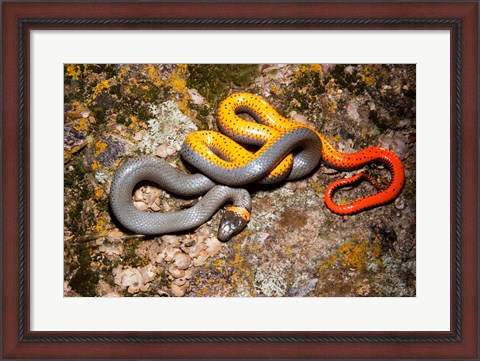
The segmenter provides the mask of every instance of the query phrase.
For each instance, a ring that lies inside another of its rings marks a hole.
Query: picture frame
[[[452,1],[415,3],[403,2],[378,3],[358,2],[349,3],[316,1],[300,3],[290,2],[141,2],[63,2],[12,1],[2,3],[3,30],[2,89],[2,255],[1,259],[2,279],[2,359],[39,359],[62,358],[106,359],[217,358],[239,359],[244,358],[387,359],[417,358],[438,359],[478,359],[478,353],[478,190],[478,1],[457,2]],[[449,332],[341,332],[289,332],[252,332],[248,331],[208,332],[178,331],[172,332],[86,331],[78,332],[30,331],[30,196],[29,91],[30,82],[29,33],[31,29],[109,29],[248,29],[257,31],[282,29],[377,30],[394,29],[409,30],[448,29],[451,34],[451,179],[450,201],[451,223],[451,327]]]

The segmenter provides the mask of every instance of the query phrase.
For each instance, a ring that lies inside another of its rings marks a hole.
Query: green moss
[[[291,109],[302,113],[309,109],[311,104],[315,102],[317,97],[324,94],[327,91],[325,86],[326,82],[318,71],[309,70],[298,73],[298,76],[288,89],[291,89],[287,96],[287,103],[291,105]]]
[[[147,83],[148,89],[145,90],[144,99],[144,101],[148,103],[152,103],[158,100],[159,98],[159,89],[155,85],[151,83]]]
[[[119,124],[127,125],[128,127],[127,120],[127,119],[125,115],[123,114],[118,114],[116,118],[116,123]]]
[[[133,267],[140,267],[144,266],[148,264],[148,260],[144,260],[143,258],[137,256],[136,251],[138,247],[140,242],[140,238],[133,238],[125,240],[124,245],[124,250],[123,255],[124,263],[129,265]]]
[[[72,167],[73,169],[67,172],[65,172],[64,182],[64,186],[68,188],[72,188],[77,182],[83,180],[87,172],[86,171],[81,162],[77,160],[69,163],[69,167]]]
[[[342,89],[354,94],[359,95],[365,92],[367,86],[365,82],[365,78],[356,66],[352,66],[352,68],[350,72],[345,71],[348,65],[342,64],[338,64],[331,70],[325,78],[324,84],[326,84],[333,79],[336,85]]]
[[[168,275],[166,271],[162,268],[158,276],[157,275],[158,287],[156,288],[169,288],[170,286],[169,276]]]
[[[112,78],[118,75],[118,65],[114,64],[91,64],[89,65],[88,66],[90,71],[94,73],[101,74],[105,74],[107,78]]]
[[[374,124],[382,131],[384,131],[386,128],[387,130],[387,125],[381,121],[380,120],[378,116],[377,111],[373,110],[375,111],[369,111],[369,120]]]
[[[89,199],[93,194],[88,189],[84,183],[84,180],[87,173],[78,157],[74,157],[76,158],[68,165],[73,167],[73,169],[65,172],[64,180],[65,192],[68,191],[74,193],[70,195],[70,199],[74,199],[76,201],[72,204],[65,205],[65,225],[76,235],[84,234],[84,231],[82,225],[81,217],[83,209],[83,201]]]
[[[121,91],[121,86],[119,84],[115,84],[115,85],[110,86],[109,91],[110,94],[115,95],[119,98],[122,96]]]
[[[80,91],[78,89],[72,92],[64,92],[64,103],[67,104],[68,104],[75,101],[82,101],[84,98],[84,94]]]
[[[66,212],[65,222],[67,227],[68,228],[73,232],[76,234],[84,234],[83,227],[81,227],[81,221],[80,223],[83,207],[82,202],[76,202],[75,204],[71,205],[70,206]]]
[[[207,130],[209,129],[208,120],[208,116],[212,114],[212,110],[211,109],[208,105],[198,106],[200,105],[190,104],[189,106],[191,110],[195,111],[195,118],[200,121],[197,125],[199,130]]]
[[[101,105],[97,103],[97,104],[92,105],[90,108],[93,114],[96,121],[95,124],[96,125],[95,128],[98,127],[98,126],[106,123],[106,119],[105,115],[106,113],[105,108]]]
[[[109,201],[108,197],[102,197],[101,200],[100,198],[96,204],[96,209],[100,212],[109,212],[110,208],[109,207]]]
[[[247,87],[251,82],[259,73],[259,65],[255,64],[200,64],[198,65],[189,65],[188,68],[189,75],[187,81],[187,87],[197,89],[202,96],[211,104],[216,107],[220,101],[228,95],[231,88],[235,86],[238,87]]]
[[[99,280],[99,276],[95,273],[87,266],[81,266],[75,274],[69,283],[69,285],[71,288],[82,296],[87,297],[94,297],[96,294],[96,288]]]
[[[77,271],[68,284],[71,288],[82,296],[87,297],[92,297],[96,295],[96,287],[98,283],[99,279],[99,275],[93,271],[90,267],[92,260],[89,250],[86,242],[79,242],[76,246],[76,254],[78,255],[78,259],[79,267]]]
[[[135,113],[133,114],[137,114],[139,120],[144,121],[146,121],[152,118],[153,118],[153,114],[150,111],[150,109],[148,105],[147,104],[143,104],[137,109],[139,110]]]

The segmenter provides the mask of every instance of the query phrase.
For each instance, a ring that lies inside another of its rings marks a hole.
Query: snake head
[[[232,206],[227,208],[227,210],[222,217],[218,231],[218,239],[221,241],[228,241],[232,237],[240,233],[246,226],[250,218],[250,211],[243,207]]]

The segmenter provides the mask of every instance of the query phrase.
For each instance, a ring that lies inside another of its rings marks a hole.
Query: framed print
[[[2,358],[7,359],[161,359],[165,358],[348,359],[478,359],[478,1],[409,3],[265,2],[3,2],[2,115]]]

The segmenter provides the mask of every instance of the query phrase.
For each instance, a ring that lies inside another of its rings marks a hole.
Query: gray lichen
[[[154,117],[147,121],[147,127],[140,142],[138,143],[137,148],[141,153],[148,154],[154,154],[156,150],[161,144],[166,143],[173,146],[179,151],[182,144],[187,135],[199,128],[192,122],[190,118],[180,111],[177,103],[173,101],[168,101],[158,105],[153,104],[150,108],[151,112]]]

